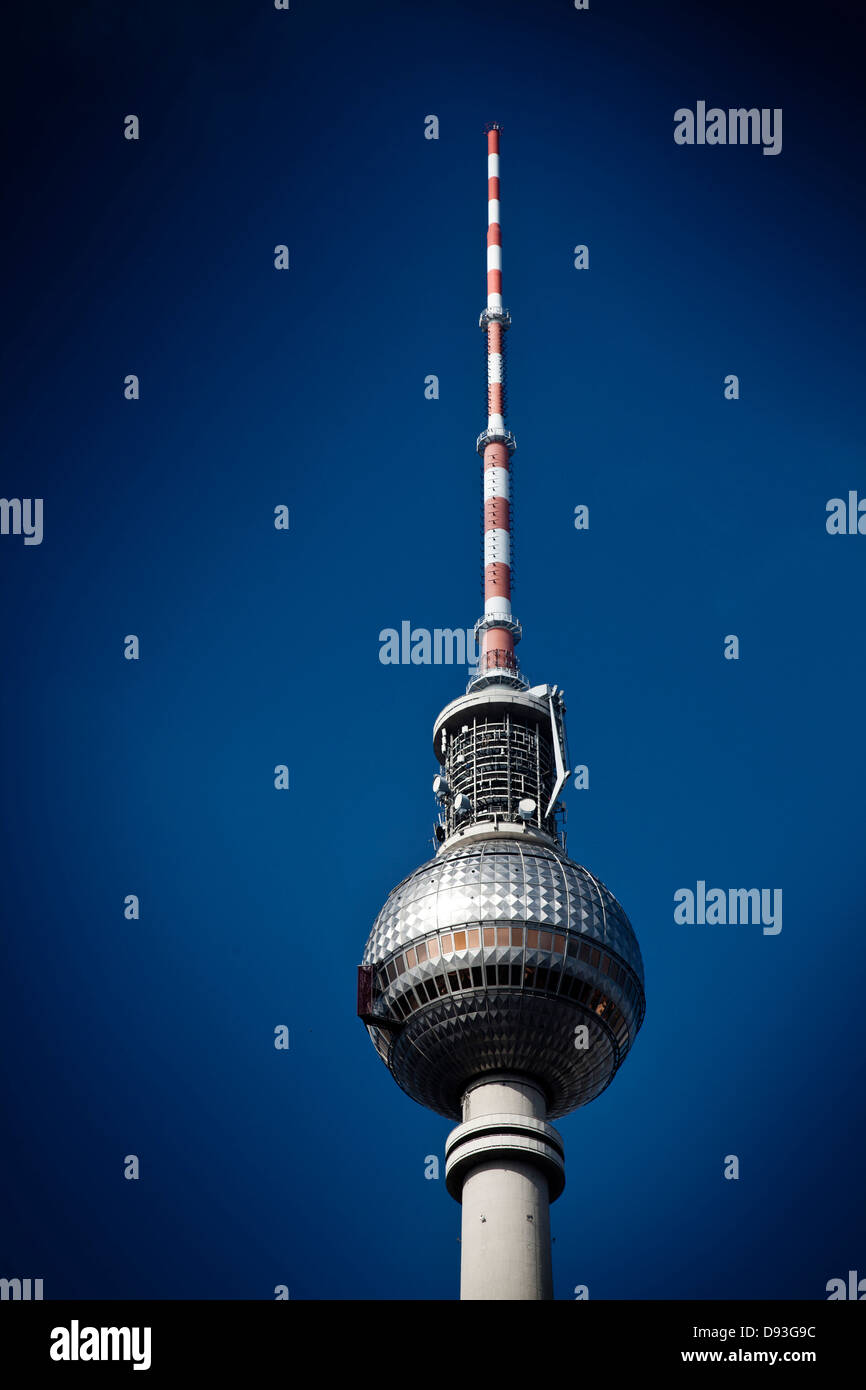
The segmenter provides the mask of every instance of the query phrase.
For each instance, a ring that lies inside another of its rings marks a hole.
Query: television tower
[[[553,1298],[549,1206],[565,1187],[563,1140],[549,1121],[593,1100],[611,1082],[642,1024],[645,1008],[642,958],[627,914],[605,886],[566,855],[561,794],[568,777],[563,695],[556,685],[529,686],[514,657],[522,629],[512,613],[510,477],[515,441],[505,422],[505,335],[512,322],[502,300],[498,124],[488,127],[487,303],[479,321],[487,340],[487,426],[476,442],[483,461],[484,613],[475,626],[481,655],[464,694],[447,705],[434,723],[434,755],[441,766],[432,786],[439,805],[436,855],[393,889],[373,926],[358,974],[358,1011],[378,1052],[401,1087],[417,1102],[459,1122],[445,1144],[447,1190],[462,1206],[461,1299],[490,1300]]]

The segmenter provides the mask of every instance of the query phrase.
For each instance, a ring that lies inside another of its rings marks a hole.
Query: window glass
[[[526,936],[526,940],[527,948],[537,948],[539,945],[539,938],[540,934],[538,930],[534,929],[527,929]]]
[[[553,934],[552,948],[555,952],[562,953],[566,950],[565,937],[559,934]]]
[[[451,954],[453,950],[451,933],[443,933],[441,940],[442,954]]]
[[[415,948],[409,948],[406,953],[406,958],[408,967],[411,968],[417,964],[417,958]]]
[[[549,951],[551,949],[552,937],[552,933],[543,930],[539,935],[539,942],[541,949]]]
[[[510,943],[510,933],[508,927],[499,926],[496,930],[497,938],[497,944],[500,946],[508,946]]]
[[[477,927],[469,930],[468,935],[468,944],[470,948],[474,948],[476,949],[480,947],[480,931]]]
[[[524,942],[524,935],[522,927],[512,927],[511,932],[511,944],[516,947],[523,948]]]
[[[484,927],[483,932],[483,942],[485,947],[493,947],[495,943],[495,939],[496,935],[495,928],[491,927]]]
[[[465,951],[467,943],[465,931],[454,932],[454,947],[455,951]]]
[[[420,963],[427,960],[427,948],[426,943],[422,942],[417,944],[416,949],[418,963]]]
[[[439,959],[440,949],[438,938],[433,937],[428,943],[427,947],[429,958],[432,961]]]

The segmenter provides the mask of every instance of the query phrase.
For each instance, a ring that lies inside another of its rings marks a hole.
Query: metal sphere
[[[638,943],[625,912],[607,888],[555,846],[516,838],[478,839],[441,852],[394,888],[377,918],[365,949],[364,964],[373,968],[373,1013],[383,1018],[382,1027],[367,1019],[371,1038],[401,1087],[418,1102],[450,1118],[461,1119],[461,1095],[470,1081],[487,1072],[523,1073],[541,1083],[552,1119],[591,1101],[609,1084],[633,1042],[644,1016],[643,966]]]

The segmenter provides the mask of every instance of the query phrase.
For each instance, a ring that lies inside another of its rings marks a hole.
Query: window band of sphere
[[[603,987],[609,979],[633,1018],[631,1037],[636,1035],[644,1016],[643,990],[635,973],[614,953],[582,935],[515,923],[467,926],[458,930],[436,931],[401,948],[375,968],[374,1008],[403,1020],[444,995],[476,990],[508,988],[570,999],[605,1021],[622,1050],[630,1045],[628,1023],[618,1003]],[[425,969],[424,978],[403,978],[420,967]],[[589,969],[590,979],[574,970],[578,962]],[[503,950],[508,950],[508,959],[499,958]]]

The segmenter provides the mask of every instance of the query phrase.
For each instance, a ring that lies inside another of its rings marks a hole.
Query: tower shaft
[[[462,1204],[461,1262],[461,1300],[550,1300],[553,1296],[549,1203],[563,1188],[563,1154],[560,1136],[546,1121],[546,1100],[540,1088],[526,1077],[504,1073],[484,1076],[467,1088],[463,1100],[463,1123],[450,1134],[446,1147],[446,1177],[448,1189]]]

